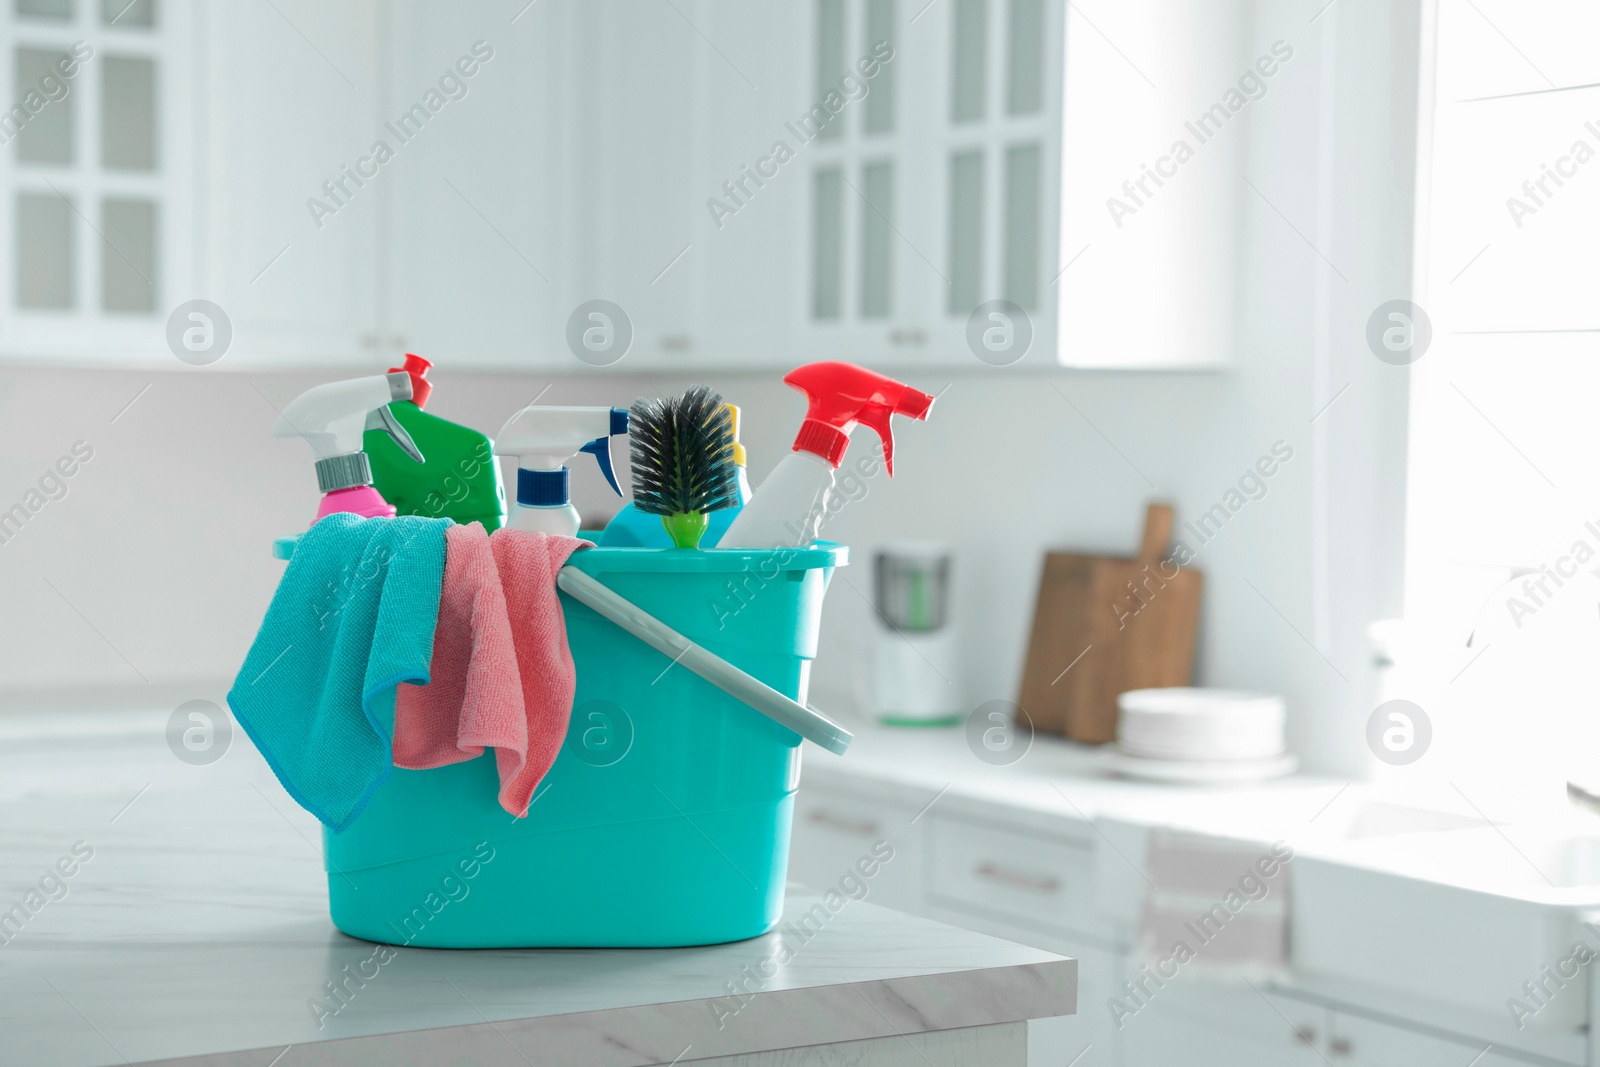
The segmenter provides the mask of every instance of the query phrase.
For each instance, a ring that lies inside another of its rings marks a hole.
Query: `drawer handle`
[[[1055,877],[1043,878],[1004,869],[991,863],[984,863],[975,868],[975,874],[982,879],[1046,894],[1055,894],[1060,888],[1061,882]]]
[[[877,837],[880,833],[880,825],[874,821],[854,820],[814,808],[807,816],[807,821],[819,825],[866,837]]]

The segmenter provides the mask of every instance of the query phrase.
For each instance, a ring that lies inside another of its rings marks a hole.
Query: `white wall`
[[[1204,683],[1280,690],[1291,698],[1293,743],[1314,764],[1357,772],[1365,705],[1362,624],[1398,609],[1405,381],[1366,351],[1362,329],[1376,303],[1408,292],[1416,10],[1340,3],[1310,23],[1314,9],[1257,11],[1243,54],[1255,58],[1282,37],[1297,53],[1237,128],[1245,176],[1267,199],[1241,184],[1238,354],[1230,371],[1192,374],[1025,373],[985,367],[905,377],[940,397],[930,422],[901,427],[895,480],[877,479],[864,503],[845,509],[829,532],[858,550],[857,565],[831,593],[815,691],[819,704],[847,699],[861,636],[870,631],[868,549],[888,537],[938,537],[960,544],[959,594],[968,705],[1015,696],[1041,552],[1048,547],[1131,552],[1148,498],[1175,500],[1182,522],[1213,506],[1280,439],[1294,449],[1262,499],[1247,504],[1209,544],[1195,547],[1208,581],[1199,676]],[[8,506],[80,438],[96,449],[62,500],[47,504],[0,554],[0,711],[47,699],[38,690],[117,688],[213,695],[242,659],[283,565],[269,558],[270,538],[303,527],[317,504],[311,456],[301,443],[268,439],[274,409],[320,376],[230,373],[221,366],[161,373],[15,368],[0,370],[0,506]],[[746,408],[745,437],[757,481],[787,448],[803,405],[774,375],[709,375],[710,382]],[[552,380],[547,376],[454,374],[440,367],[431,411],[490,431]],[[638,393],[681,389],[685,378],[644,373],[632,379],[557,378],[544,403],[626,403]],[[580,511],[609,510],[600,480],[585,470],[575,476]]]

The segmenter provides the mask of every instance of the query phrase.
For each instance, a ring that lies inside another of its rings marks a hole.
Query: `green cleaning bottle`
[[[479,432],[423,411],[433,386],[425,379],[432,363],[417,355],[407,353],[402,367],[390,369],[408,374],[413,384],[412,399],[388,405],[396,420],[406,429],[426,458],[420,465],[407,456],[384,432],[368,430],[363,441],[371,466],[374,486],[399,514],[449,518],[461,524],[479,521],[490,534],[504,524],[506,515],[505,495],[491,439]]]

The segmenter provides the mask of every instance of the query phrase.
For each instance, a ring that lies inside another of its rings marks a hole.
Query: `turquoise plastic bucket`
[[[324,833],[331,917],[342,932],[373,941],[429,947],[647,947],[713,944],[755,937],[774,926],[782,910],[793,800],[799,774],[799,735],[754,711],[562,593],[569,642],[577,670],[577,688],[567,740],[524,819],[514,819],[497,804],[498,778],[492,754],[427,772],[396,769],[363,813],[341,834]],[[826,584],[847,553],[840,545],[772,551],[593,548],[575,553],[570,562],[681,633],[803,704]]]

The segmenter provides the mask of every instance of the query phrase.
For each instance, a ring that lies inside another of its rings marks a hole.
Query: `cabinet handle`
[[[1055,877],[1039,877],[1007,870],[990,863],[983,863],[975,868],[975,873],[979,878],[1041,893],[1054,894],[1060,889],[1061,882]]]
[[[813,809],[806,816],[807,822],[866,837],[880,837],[880,827],[878,823],[870,820],[854,820],[833,814],[821,809]]]
[[[1352,1044],[1348,1039],[1342,1038],[1334,1038],[1329,1041],[1329,1051],[1332,1056],[1342,1058],[1348,1058],[1352,1053]]]
[[[1316,1043],[1316,1034],[1315,1030],[1308,1027],[1297,1027],[1294,1031],[1295,1038],[1298,1043],[1303,1045],[1312,1046]]]

